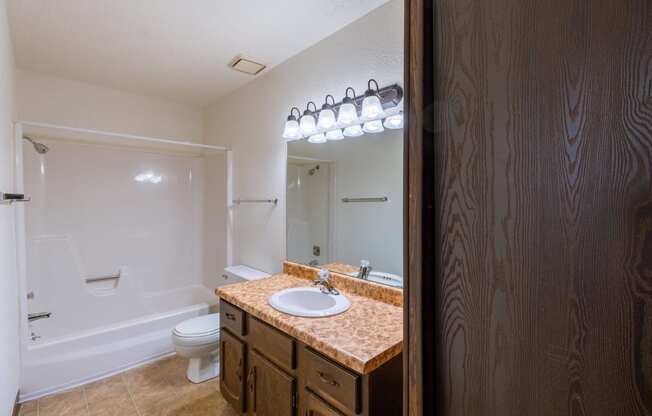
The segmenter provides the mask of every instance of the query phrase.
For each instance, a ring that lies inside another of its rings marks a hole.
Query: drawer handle
[[[242,374],[243,366],[243,358],[240,358],[236,372],[236,376],[237,376],[239,381],[242,382],[243,378],[243,372]]]
[[[225,315],[227,318],[228,319],[234,321],[236,320],[235,314],[227,312],[226,311]]]
[[[339,385],[340,384],[329,375],[323,372],[319,371],[317,371],[317,375],[318,374],[321,381],[327,384],[335,387]]]
[[[248,387],[251,394],[251,398],[252,412],[256,412],[256,377],[256,367],[254,366],[250,369],[248,377]]]

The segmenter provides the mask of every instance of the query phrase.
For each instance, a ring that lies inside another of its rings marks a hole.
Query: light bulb
[[[344,129],[343,134],[344,136],[349,137],[357,137],[363,135],[364,133],[360,125],[353,125]]]
[[[325,143],[327,140],[326,136],[322,133],[321,133],[310,136],[308,139],[308,142],[316,144]]]
[[[403,127],[403,114],[401,111],[401,113],[390,116],[385,119],[384,126],[385,127],[389,129],[399,129]]]
[[[333,130],[326,133],[326,136],[327,140],[340,140],[344,138],[344,136],[341,129],[335,129],[337,130]]]
[[[299,122],[300,126],[300,132],[305,136],[309,136],[316,131],[316,126],[315,119],[313,115],[309,113],[308,114],[304,113]]]
[[[370,119],[377,118],[382,115],[383,109],[380,100],[378,96],[374,94],[375,95],[369,95],[364,98],[362,105],[362,117],[365,119]]]
[[[326,130],[331,128],[336,125],[336,120],[334,111],[329,108],[320,110],[319,117],[317,125],[318,129]]]
[[[384,131],[383,125],[381,120],[375,120],[371,121],[368,121],[364,123],[363,127],[363,131],[367,133],[379,133]]]
[[[283,138],[288,139],[296,139],[301,138],[301,135],[299,127],[299,123],[294,119],[288,119],[285,124],[285,127],[283,133]]]
[[[340,126],[344,126],[355,122],[358,120],[357,109],[353,103],[347,102],[349,103],[343,103],[340,107],[337,121]]]

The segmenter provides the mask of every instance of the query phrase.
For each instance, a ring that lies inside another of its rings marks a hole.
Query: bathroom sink
[[[378,271],[371,271],[367,279],[366,280],[373,282],[382,284],[394,287],[403,287],[403,281],[402,277],[389,273],[382,272]],[[358,276],[358,272],[347,273],[349,276],[356,277]]]
[[[286,289],[275,293],[268,300],[269,304],[275,309],[288,314],[301,317],[323,317],[332,316],[344,312],[350,308],[351,304],[349,300],[343,295],[327,294],[321,292],[319,288],[304,287]]]

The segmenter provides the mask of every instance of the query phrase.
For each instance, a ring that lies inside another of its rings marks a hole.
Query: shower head
[[[27,136],[23,136],[23,139],[29,141],[33,146],[36,152],[40,154],[44,154],[48,152],[49,148],[45,145],[34,140]]]
[[[317,165],[316,166],[308,171],[309,175],[311,176],[315,174],[318,169],[319,171],[320,167],[321,166]]]

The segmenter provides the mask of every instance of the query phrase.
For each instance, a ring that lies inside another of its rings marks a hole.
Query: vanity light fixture
[[[324,143],[328,140],[327,139],[324,133],[319,133],[309,137],[308,140],[310,143],[317,144]]]
[[[368,88],[365,93],[365,97],[362,104],[362,118],[367,120],[376,118],[383,114],[383,107],[380,100],[378,93],[379,88],[377,82],[373,79],[368,80]],[[372,87],[372,81],[375,85],[375,91]]]
[[[344,136],[341,129],[337,128],[339,129],[332,130],[327,132],[326,135],[327,140],[331,140],[332,141],[344,139]]]
[[[397,114],[389,116],[385,119],[384,126],[385,128],[392,129],[398,129],[402,128],[404,124],[403,119],[404,119],[403,112],[404,111],[401,111]]]
[[[367,133],[379,133],[384,131],[382,120],[374,120],[370,121],[366,121],[363,126],[363,131]]]
[[[317,131],[315,118],[313,114],[317,112],[316,106],[314,102],[310,101],[307,105],[306,109],[301,117],[299,122],[300,128],[300,132],[305,136],[309,136],[315,133]],[[310,110],[310,104],[312,104],[314,108],[314,112]]]
[[[351,125],[353,126],[346,127],[343,132],[343,135],[347,137],[358,137],[364,134],[363,130],[360,125]]]
[[[375,79],[369,79],[365,95],[357,96],[353,87],[347,87],[342,101],[337,103],[332,95],[326,95],[324,102],[319,111],[313,101],[309,101],[303,114],[297,107],[292,107],[284,126],[283,137],[288,140],[294,140],[307,138],[309,143],[324,143],[328,141],[340,140],[346,137],[357,137],[367,133],[378,133],[388,129],[401,129],[404,124],[404,116],[400,104],[403,97],[403,89],[397,84],[393,84],[380,89]]]
[[[334,97],[329,94],[325,98],[325,102],[322,106],[321,110],[319,113],[319,117],[317,125],[317,128],[323,130],[327,130],[335,126],[336,122],[335,113],[333,109],[333,106],[335,103]],[[329,104],[328,102],[329,96],[332,101],[332,104]]]
[[[342,103],[340,107],[337,121],[340,126],[344,126],[352,123],[357,122],[358,118],[357,109],[354,100],[356,98],[354,89],[352,87],[348,87],[345,92],[345,96],[342,100]],[[349,97],[349,90],[353,93],[353,97]]]
[[[296,107],[292,107],[290,114],[287,119],[283,133],[283,138],[288,139],[298,139],[302,137],[300,132],[298,119],[301,115],[300,110]],[[298,117],[293,114],[294,110],[298,113]]]

